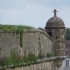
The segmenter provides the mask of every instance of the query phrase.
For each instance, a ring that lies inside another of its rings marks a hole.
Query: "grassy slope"
[[[32,28],[34,27],[28,26],[16,25],[0,25],[0,30],[7,31],[14,31],[27,30]]]

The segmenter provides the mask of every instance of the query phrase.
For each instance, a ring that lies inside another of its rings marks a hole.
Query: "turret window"
[[[48,32],[48,33],[52,38],[52,32]]]
[[[56,38],[57,40],[57,35]]]
[[[60,37],[61,36],[56,36],[56,39],[59,39]]]

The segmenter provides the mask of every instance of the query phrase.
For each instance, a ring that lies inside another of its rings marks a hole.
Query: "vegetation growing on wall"
[[[16,33],[20,35],[20,37],[19,41],[20,47],[23,47],[22,43],[23,45],[22,40],[23,42],[23,29],[19,29],[21,30],[17,30]]]
[[[26,63],[36,62],[38,58],[37,56],[36,58],[36,56],[32,54],[28,54],[28,56],[24,56],[23,61]]]
[[[20,35],[20,47],[24,47],[23,46],[22,44],[24,43],[22,43],[23,37],[23,32],[21,32]]]
[[[20,34],[20,38],[19,42],[20,40],[19,44],[20,42],[20,47],[22,47],[22,42],[23,32],[24,30],[28,30],[34,27],[29,26],[25,26],[17,25],[0,25],[0,30],[4,31],[5,32],[9,32],[14,31],[18,34]]]
[[[10,65],[13,64],[14,66],[18,64],[19,64],[20,61],[17,57],[15,50],[13,50],[10,56],[2,61],[1,59],[0,63],[2,63],[0,65],[2,66],[6,65]]]
[[[11,65],[15,66],[14,67],[18,66],[21,62],[22,65],[22,62],[24,66],[26,63],[26,65],[32,63],[32,62],[36,62],[38,58],[34,55],[31,54],[27,56],[26,57],[25,55],[23,59],[18,59],[16,54],[15,51],[10,55],[11,56],[5,59],[0,61],[0,66]]]

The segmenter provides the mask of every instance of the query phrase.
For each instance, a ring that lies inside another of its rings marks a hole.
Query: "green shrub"
[[[21,60],[18,59],[16,55],[15,50],[13,50],[12,54],[7,58],[3,61],[4,66],[5,65],[9,65],[13,64],[15,66],[19,64]]]

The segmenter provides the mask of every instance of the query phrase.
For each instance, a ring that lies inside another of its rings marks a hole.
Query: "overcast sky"
[[[40,27],[44,28],[48,19],[52,17],[53,17],[53,12],[51,12],[55,9],[59,10],[58,11],[57,16],[63,19],[64,22],[66,27],[70,27],[70,0],[0,0],[0,23],[3,24],[8,24],[12,25],[10,24],[15,25],[25,25],[32,26],[38,28],[36,27]]]

